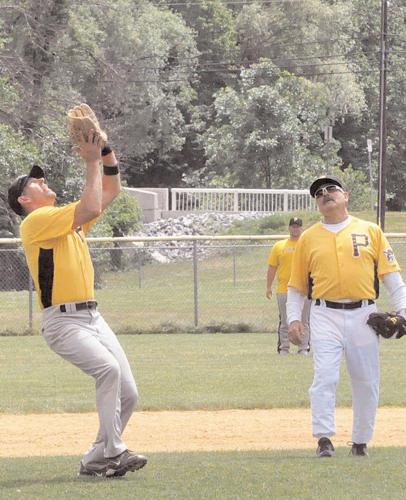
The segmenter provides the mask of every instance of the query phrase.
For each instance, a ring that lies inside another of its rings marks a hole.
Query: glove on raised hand
[[[67,115],[68,123],[68,129],[72,142],[77,146],[83,139],[88,140],[89,131],[92,129],[100,134],[102,140],[106,143],[107,141],[107,135],[101,128],[98,120],[93,110],[87,104],[83,103],[77,106],[76,106],[69,110]]]

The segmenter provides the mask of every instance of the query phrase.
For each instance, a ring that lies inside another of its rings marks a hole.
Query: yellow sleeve
[[[279,263],[280,249],[280,242],[276,242],[272,248],[268,258],[268,265],[269,265],[273,267],[278,267]]]
[[[394,253],[387,239],[380,228],[378,226],[377,231],[377,247],[378,251],[377,260],[377,269],[379,278],[382,279],[384,275],[393,272],[399,272],[401,269],[397,261]]]
[[[45,247],[53,247],[52,241],[71,232],[73,223],[76,206],[78,202],[75,202],[62,207],[42,207],[29,214],[21,226],[21,236],[25,244],[39,244]]]
[[[302,294],[307,295],[308,291],[308,263],[306,247],[306,239],[302,235],[299,239],[294,254],[292,262],[292,268],[289,282],[287,287],[292,287],[300,291]]]
[[[95,225],[98,219],[98,217],[94,219],[85,224],[82,225],[82,229],[85,235],[89,232],[91,228]]]

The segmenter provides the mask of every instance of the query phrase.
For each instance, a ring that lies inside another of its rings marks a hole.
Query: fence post
[[[140,256],[138,260],[138,280],[140,290],[142,287],[143,289],[143,269],[142,260],[142,256]]]
[[[29,297],[29,329],[32,330],[33,326],[33,280],[32,282],[31,274],[29,274],[29,281],[28,285]]]
[[[171,211],[176,211],[178,208],[176,202],[176,197],[177,193],[176,189],[171,189]]]
[[[239,212],[239,202],[238,204],[239,193],[240,192],[236,191],[234,193],[234,212]]]
[[[194,326],[197,327],[198,325],[199,310],[198,303],[198,272],[197,249],[197,242],[195,239],[193,242],[193,272],[194,294]]]
[[[284,193],[283,198],[283,211],[286,212],[289,210],[288,201],[288,193]]]
[[[232,250],[233,264],[233,285],[235,288],[236,284],[236,260],[235,249],[234,245]]]

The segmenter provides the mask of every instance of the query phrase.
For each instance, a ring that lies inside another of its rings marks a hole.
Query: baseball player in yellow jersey
[[[289,238],[276,242],[272,248],[268,258],[267,285],[266,297],[270,300],[272,296],[272,285],[276,275],[278,284],[277,289],[277,298],[279,314],[278,339],[277,350],[280,355],[285,355],[289,354],[290,344],[288,334],[288,327],[286,311],[287,294],[293,256],[299,238],[303,229],[303,223],[301,219],[297,217],[290,218],[288,229],[289,233]],[[306,299],[302,314],[302,322],[304,326],[305,334],[298,349],[298,354],[307,355],[309,351],[309,316],[310,302]]]
[[[43,169],[35,165],[29,173],[16,179],[9,188],[8,197],[11,208],[24,219],[20,228],[21,236],[28,264],[43,312],[42,321],[43,337],[51,349],[95,379],[96,385],[96,400],[100,427],[95,441],[81,460],[79,474],[89,476],[120,476],[143,467],[147,461],[144,456],[130,452],[122,439],[122,433],[137,403],[138,392],[127,358],[118,340],[98,311],[94,296],[94,272],[85,236],[91,226],[99,215],[117,196],[121,188],[118,166],[114,152],[104,144],[97,132],[92,131],[86,141],[83,137],[78,151],[85,163],[86,171],[85,185],[80,200],[62,207],[55,207],[56,195],[45,183]],[[103,160],[103,176],[100,167]]]
[[[317,454],[320,458],[334,455],[334,447],[330,439],[335,433],[335,417],[336,387],[338,383],[341,357],[345,355],[347,368],[351,379],[353,409],[352,454],[356,456],[367,456],[367,443],[372,439],[379,394],[379,366],[378,337],[366,322],[370,313],[376,311],[375,300],[378,296],[379,280],[382,280],[389,293],[393,309],[404,315],[406,311],[406,287],[399,273],[400,269],[393,252],[381,229],[377,225],[348,215],[347,206],[349,196],[340,180],[329,175],[315,180],[310,187],[310,195],[315,198],[323,219],[302,233],[294,256],[291,277],[289,282],[287,310],[290,336],[299,339],[303,334],[303,326],[300,320],[301,305],[306,294],[312,299],[310,318],[314,372],[314,379],[309,391],[311,402],[313,435],[318,439]]]

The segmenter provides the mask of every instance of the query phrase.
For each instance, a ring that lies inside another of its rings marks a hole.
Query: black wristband
[[[102,157],[107,155],[111,153],[113,151],[109,144],[106,144],[101,151],[101,155]]]
[[[119,174],[119,170],[118,165],[114,166],[109,166],[103,165],[103,174],[107,176],[112,176],[117,175]]]

